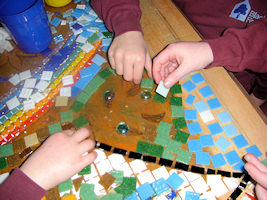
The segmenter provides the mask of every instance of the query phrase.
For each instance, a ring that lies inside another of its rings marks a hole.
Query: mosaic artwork
[[[140,86],[124,81],[107,64],[106,53],[112,41],[112,35],[88,4],[75,1],[76,8],[67,10],[59,15],[48,11],[47,15],[50,22],[56,48],[50,51],[44,52],[47,56],[40,65],[33,69],[12,75],[9,80],[15,87],[0,99],[0,144],[0,178],[1,182],[9,175],[9,171],[17,167],[50,135],[62,130],[77,129],[84,127],[91,128],[96,141],[97,160],[67,181],[50,190],[44,199],[60,199],[64,200],[85,199],[129,200],[166,199],[206,199],[227,198],[236,199],[241,196],[244,200],[254,196],[253,190],[254,186],[250,178],[244,171],[243,152],[253,153],[259,158],[262,154],[255,144],[250,144],[238,129],[227,110],[225,110],[199,71],[184,77],[168,91],[161,82],[158,86],[144,73]],[[58,116],[47,118],[49,125],[29,132],[29,127],[34,125],[37,120],[53,109],[59,109]],[[68,37],[64,37],[56,28],[63,25],[68,25],[71,31]],[[147,111],[155,108],[153,113]],[[120,121],[114,119],[115,114]],[[127,95],[127,101],[122,97]]]

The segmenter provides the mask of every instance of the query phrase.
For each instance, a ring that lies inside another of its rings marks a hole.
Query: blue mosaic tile
[[[186,104],[191,105],[192,105],[195,99],[195,96],[191,94],[190,93],[185,101]]]
[[[240,162],[232,167],[235,171],[236,170],[244,172],[246,170],[244,169],[245,163],[242,161],[240,161]]]
[[[224,153],[228,148],[230,145],[231,147],[231,142],[230,142],[223,136],[221,136],[215,143],[216,146],[219,147]]]
[[[189,131],[191,135],[194,135],[202,132],[202,131],[201,127],[198,122],[194,122],[192,123],[188,123],[187,126]]]
[[[214,95],[214,94],[210,88],[209,86],[206,86],[200,89],[199,90],[199,91],[204,98],[206,98],[210,96]]]
[[[196,152],[196,164],[201,165],[209,165],[210,163],[209,157],[209,153],[207,152]]]
[[[202,147],[200,141],[201,140],[188,140],[187,142],[189,150],[189,152],[197,152],[202,151]]]
[[[50,24],[56,27],[60,24],[62,20],[60,18],[56,17],[54,17],[52,21],[51,20]]]
[[[225,112],[222,112],[218,114],[217,115],[218,118],[222,124],[224,124],[232,121],[232,119],[228,112],[227,111],[223,111]]]
[[[225,165],[227,164],[222,154],[220,153],[218,153],[218,154],[210,156],[211,161],[215,169]]]
[[[106,63],[106,59],[101,56],[98,54],[96,54],[92,60],[92,62],[93,62],[98,65],[101,66],[105,61]]]
[[[224,155],[227,160],[230,166],[231,165],[235,164],[241,161],[241,159],[235,150],[232,151],[225,154]]]
[[[138,200],[138,197],[135,191],[134,193],[125,199],[126,200]]]
[[[209,109],[205,102],[202,100],[200,101],[199,101],[193,104],[196,109],[198,112],[202,112],[208,110]]]
[[[225,133],[227,137],[231,137],[237,135],[238,133],[238,132],[233,124],[230,124],[222,127],[224,132],[225,132]]]
[[[256,145],[252,145],[254,146],[251,146],[247,148],[246,149],[247,154],[248,153],[252,153],[253,154],[257,157],[260,157],[262,154]]]
[[[202,147],[214,146],[214,142],[212,136],[210,135],[200,135],[199,138],[200,142]]]
[[[167,178],[166,182],[172,189],[176,191],[180,186],[181,185],[182,185],[184,181],[178,174],[174,173],[173,173]]]
[[[214,123],[209,125],[207,125],[207,126],[211,134],[214,135],[218,134],[223,132],[223,131],[219,123],[217,122]]]
[[[216,108],[221,108],[222,107],[218,99],[216,98],[208,100],[207,99],[207,104],[208,104],[211,110],[218,109]]]
[[[200,194],[195,192],[187,191],[186,190],[185,199],[186,200],[199,200]]]
[[[192,81],[189,80],[183,84],[182,85],[182,86],[186,91],[190,93],[192,91],[197,87]]]
[[[145,183],[137,188],[136,190],[138,194],[141,199],[142,200],[146,200],[155,194],[155,193],[151,185],[150,184],[146,182],[147,183]]]
[[[232,138],[232,139],[238,149],[242,148],[248,145],[248,143],[244,136],[241,134],[239,135]]]
[[[161,178],[155,181],[151,184],[153,188],[157,195],[159,195],[163,193],[164,192],[165,192],[170,189],[163,178]]]
[[[197,74],[191,75],[191,78],[195,84],[201,83],[201,82],[205,81],[203,77],[200,73],[195,73]]]
[[[185,120],[197,120],[197,114],[196,110],[192,110],[186,109],[185,111],[184,109],[184,114]]]

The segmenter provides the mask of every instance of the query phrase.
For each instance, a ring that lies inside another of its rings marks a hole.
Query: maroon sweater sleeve
[[[46,194],[46,190],[45,190],[38,185],[21,171],[19,168],[16,168],[11,174],[0,186],[0,200],[39,200]]]
[[[128,31],[138,31],[142,32],[141,25],[140,26],[141,11],[139,5],[139,0],[91,0],[91,5],[99,16],[105,23],[107,27],[111,32],[115,33],[115,36],[118,36]]]
[[[239,72],[248,69],[254,72],[261,73],[267,73],[267,36],[267,18],[253,22],[249,24],[246,28],[242,29],[236,28],[230,28],[226,30],[222,36],[216,39],[205,40],[203,41],[208,42],[212,50],[214,58],[213,62],[208,68],[219,65],[224,67],[230,71],[235,72]]]
[[[245,29],[231,28],[227,29],[222,36],[216,39],[206,40],[203,41],[208,42],[212,50],[214,56],[214,60],[212,64],[207,67],[208,68],[216,66],[224,66],[228,70],[234,72],[238,72],[242,71],[246,69],[258,73],[256,80],[256,85],[252,93],[257,97],[261,99],[267,99],[267,35],[267,18],[266,18],[250,23]]]

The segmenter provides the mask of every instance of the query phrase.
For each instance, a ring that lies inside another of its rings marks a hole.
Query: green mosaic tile
[[[161,103],[164,103],[166,100],[167,99],[162,96],[156,93],[155,94],[153,98],[153,101]]]
[[[90,184],[82,183],[80,187],[80,194],[91,192],[94,192],[94,184]]]
[[[154,83],[152,79],[147,78],[143,78],[141,81],[141,86],[139,87],[143,88],[147,88],[152,89],[153,87],[153,83]]]
[[[115,171],[111,171],[110,174],[115,178],[117,179],[113,182],[118,183],[122,183],[123,182],[123,178],[124,172],[123,171],[113,170]]]
[[[172,94],[178,94],[182,93],[181,85],[177,84],[173,86],[170,88],[171,95]]]
[[[60,118],[62,123],[65,122],[69,122],[73,120],[73,114],[71,110],[63,112],[60,113]]]
[[[98,198],[94,192],[94,184],[86,184],[82,183],[80,188],[80,192],[79,196],[80,196],[82,200],[97,200]]]
[[[155,145],[152,144],[149,153],[150,151],[150,155],[160,157],[162,156],[164,149],[164,147],[163,146]]]
[[[136,151],[137,153],[148,154],[149,154],[149,149],[151,145],[151,144],[146,142],[140,141],[139,140],[137,146]]]
[[[169,139],[169,136],[163,136],[158,134],[154,142],[156,144],[160,144],[158,145],[165,146],[166,147],[168,143]]]
[[[182,144],[174,140],[169,140],[167,147],[166,145],[166,150],[167,150],[174,153],[178,153],[180,149],[181,145]]]
[[[189,134],[185,132],[180,130],[178,130],[175,136],[174,140],[175,140],[184,144],[186,144],[186,143],[188,139],[190,134]]]
[[[164,149],[163,146],[156,145],[141,141],[139,141],[137,145],[137,147],[136,152],[149,155],[161,157]]]
[[[108,38],[112,38],[113,36],[114,35],[110,32],[102,32],[105,37]]]
[[[111,73],[116,76],[117,75],[115,71],[115,70],[110,67],[108,68]]]
[[[193,153],[180,149],[177,154],[176,160],[184,163],[189,164],[192,154]]]
[[[158,126],[157,129],[157,133],[161,135],[169,136],[169,133],[171,129],[172,125],[173,124],[165,123],[167,122],[160,121]]]
[[[59,193],[66,191],[71,190],[73,186],[72,184],[72,180],[70,179],[69,179],[64,182],[58,185]]]
[[[173,124],[176,130],[178,130],[182,128],[187,128],[187,126],[186,122],[184,118],[176,118],[172,120],[173,122]]]
[[[137,178],[135,177],[123,177],[123,181],[121,185],[116,188],[115,187],[115,191],[119,194],[122,194],[123,195],[123,199],[124,199],[129,196],[135,191],[136,187]]]
[[[97,76],[94,77],[84,89],[84,93],[85,92],[91,97],[92,94],[97,90],[99,86],[103,84],[105,81],[104,79],[97,75]]]
[[[266,159],[261,162],[266,166],[267,166],[267,159]]]
[[[71,105],[70,109],[75,112],[78,113],[81,111],[85,104],[82,103],[77,101],[73,101],[75,102]]]
[[[7,156],[15,154],[14,153],[13,149],[13,145],[11,144],[7,144],[3,145],[0,145],[0,157],[4,157]]]
[[[172,105],[171,106],[172,117],[184,117],[184,110],[182,106]]]
[[[5,157],[1,157],[0,160],[0,170],[7,168],[7,163]]]
[[[94,44],[97,40],[98,42],[99,38],[97,34],[95,32],[93,35],[88,38],[88,42],[92,44]]]
[[[89,165],[87,166],[81,170],[78,174],[78,175],[82,175],[91,174],[91,165]]]
[[[52,124],[48,126],[49,131],[50,135],[54,134],[54,133],[62,131],[62,128],[60,123],[54,123],[56,124]]]
[[[73,122],[78,129],[79,129],[89,124],[89,123],[86,118],[82,115],[82,116],[79,117],[74,120],[73,121]]]
[[[106,68],[104,69],[97,74],[101,77],[101,78],[106,79],[112,75],[113,74],[110,69],[111,68]]]
[[[123,194],[111,193],[101,198],[101,200],[123,200],[124,198],[123,199]]]
[[[163,153],[163,156],[162,157],[166,159],[171,159],[175,158],[175,155],[174,155],[165,149]]]
[[[86,93],[82,91],[78,96],[76,99],[76,101],[83,103],[81,104],[86,104],[87,102],[90,98],[90,96]]]
[[[182,97],[170,97],[170,105],[173,105],[182,106]]]

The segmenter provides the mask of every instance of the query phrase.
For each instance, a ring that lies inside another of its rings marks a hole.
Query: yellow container
[[[53,7],[61,7],[67,5],[68,4],[73,0],[45,0],[46,4]]]

